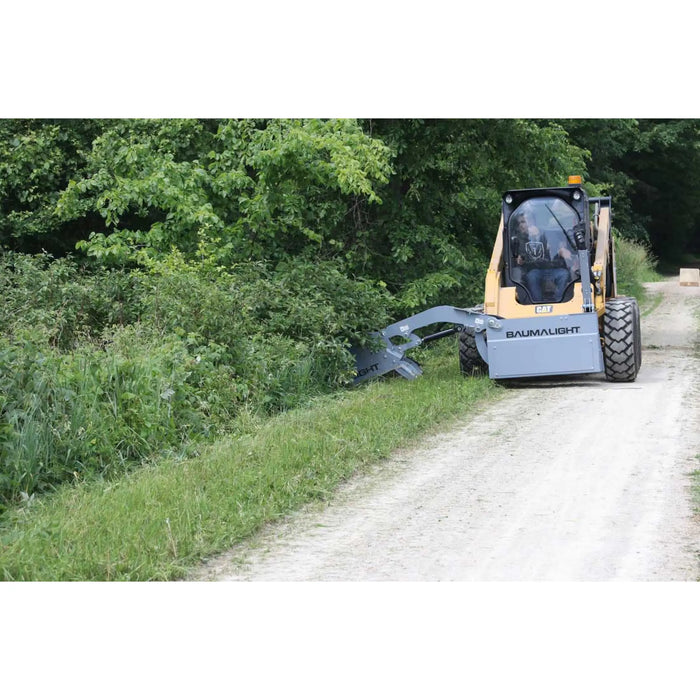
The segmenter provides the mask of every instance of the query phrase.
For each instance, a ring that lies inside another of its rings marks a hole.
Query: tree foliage
[[[677,261],[685,254],[700,252],[700,207],[696,193],[700,184],[700,121],[684,119],[585,119],[560,121],[573,142],[590,150],[589,176],[603,193],[613,196],[613,214],[616,227],[628,238],[651,245],[655,257]]]
[[[631,200],[632,207],[647,224],[650,243],[657,256],[679,261],[686,252],[700,253],[700,200],[697,195],[700,190],[700,120],[639,120],[640,140],[639,148],[628,158],[627,167],[634,184]]]
[[[389,289],[403,295],[408,308],[439,298],[442,293],[471,296],[497,226],[499,195],[507,188],[559,184],[571,172],[583,173],[590,188],[613,196],[615,224],[626,236],[651,243],[657,257],[680,254],[697,240],[698,210],[694,194],[700,169],[696,120],[583,119],[551,120],[500,119],[436,120],[261,119],[257,120],[136,119],[132,120],[0,120],[0,245],[17,251],[67,253],[75,247],[107,263],[139,262],[178,249],[188,256],[215,256],[224,264],[247,260],[340,259],[351,274],[363,274],[385,281]]]
[[[344,245],[337,234],[355,198],[378,203],[375,185],[386,181],[390,171],[388,147],[364,134],[355,122],[347,120],[231,120],[219,123],[212,132],[197,120],[121,121],[98,137],[88,158],[88,177],[71,181],[58,203],[58,211],[64,220],[75,220],[97,211],[104,224],[79,246],[90,255],[117,261],[139,261],[168,254],[174,248],[190,256],[204,251],[224,264],[261,259],[279,261],[291,256],[320,254],[324,258]]]
[[[85,227],[90,226],[92,218],[86,215],[83,227],[72,222],[66,226],[56,212],[56,204],[71,179],[82,175],[93,141],[109,122],[102,120],[0,120],[0,245],[26,252],[38,252],[43,249],[62,254],[72,249],[76,242],[86,235]]]
[[[384,279],[391,290],[399,293],[406,309],[416,309],[430,304],[475,302],[481,293],[485,271],[500,217],[500,197],[505,189],[543,186],[564,182],[569,172],[583,172],[585,150],[569,144],[565,131],[556,125],[539,126],[528,120],[485,120],[395,120],[366,122],[365,128],[386,142],[397,154],[394,161],[395,174],[380,191],[384,203],[382,207],[366,213],[363,235],[355,252],[355,267],[371,277]]]

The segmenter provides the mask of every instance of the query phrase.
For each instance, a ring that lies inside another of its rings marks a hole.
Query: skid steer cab
[[[609,382],[634,382],[641,365],[640,313],[636,299],[617,296],[614,244],[611,231],[611,199],[607,197],[588,197],[578,176],[571,176],[568,186],[507,191],[502,197],[502,215],[486,276],[483,305],[471,308],[438,306],[397,322],[376,333],[371,348],[352,348],[357,363],[355,384],[393,371],[410,380],[422,374],[420,366],[405,354],[413,347],[453,333],[459,333],[459,362],[463,375],[486,373],[495,379],[604,372]],[[448,326],[423,337],[416,331],[438,323]]]

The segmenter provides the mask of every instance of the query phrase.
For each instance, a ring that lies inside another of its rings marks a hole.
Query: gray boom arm
[[[356,360],[357,375],[354,384],[394,371],[408,379],[413,379],[423,373],[417,362],[405,357],[406,351],[421,344],[424,340],[413,332],[417,329],[437,323],[452,323],[458,331],[465,327],[474,328],[476,333],[482,333],[488,328],[500,328],[500,322],[497,318],[482,313],[480,309],[465,309],[448,306],[439,306],[424,311],[390,325],[380,332],[370,334],[375,340],[374,346],[380,345],[378,350],[353,347],[351,351]],[[393,344],[391,338],[401,337],[407,341],[397,345]]]

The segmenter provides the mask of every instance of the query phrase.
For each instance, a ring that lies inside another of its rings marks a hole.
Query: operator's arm
[[[558,251],[559,256],[566,261],[567,265],[570,265],[573,259],[573,255],[570,249],[563,244]]]

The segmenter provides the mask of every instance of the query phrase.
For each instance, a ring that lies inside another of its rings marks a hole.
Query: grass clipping
[[[327,499],[343,480],[370,464],[377,463],[397,449],[415,443],[423,435],[477,408],[486,399],[503,391],[487,378],[461,378],[456,361],[456,343],[446,343],[434,355],[425,350],[425,375],[414,381],[385,379],[312,402],[309,407],[293,410],[262,422],[250,416],[239,435],[218,443],[199,456],[183,461],[167,461],[139,470],[116,482],[86,483],[63,487],[49,497],[38,499],[9,514],[0,532],[0,578],[6,580],[80,581],[97,580],[164,580],[181,578],[207,557],[226,550],[269,523],[311,501]]]

